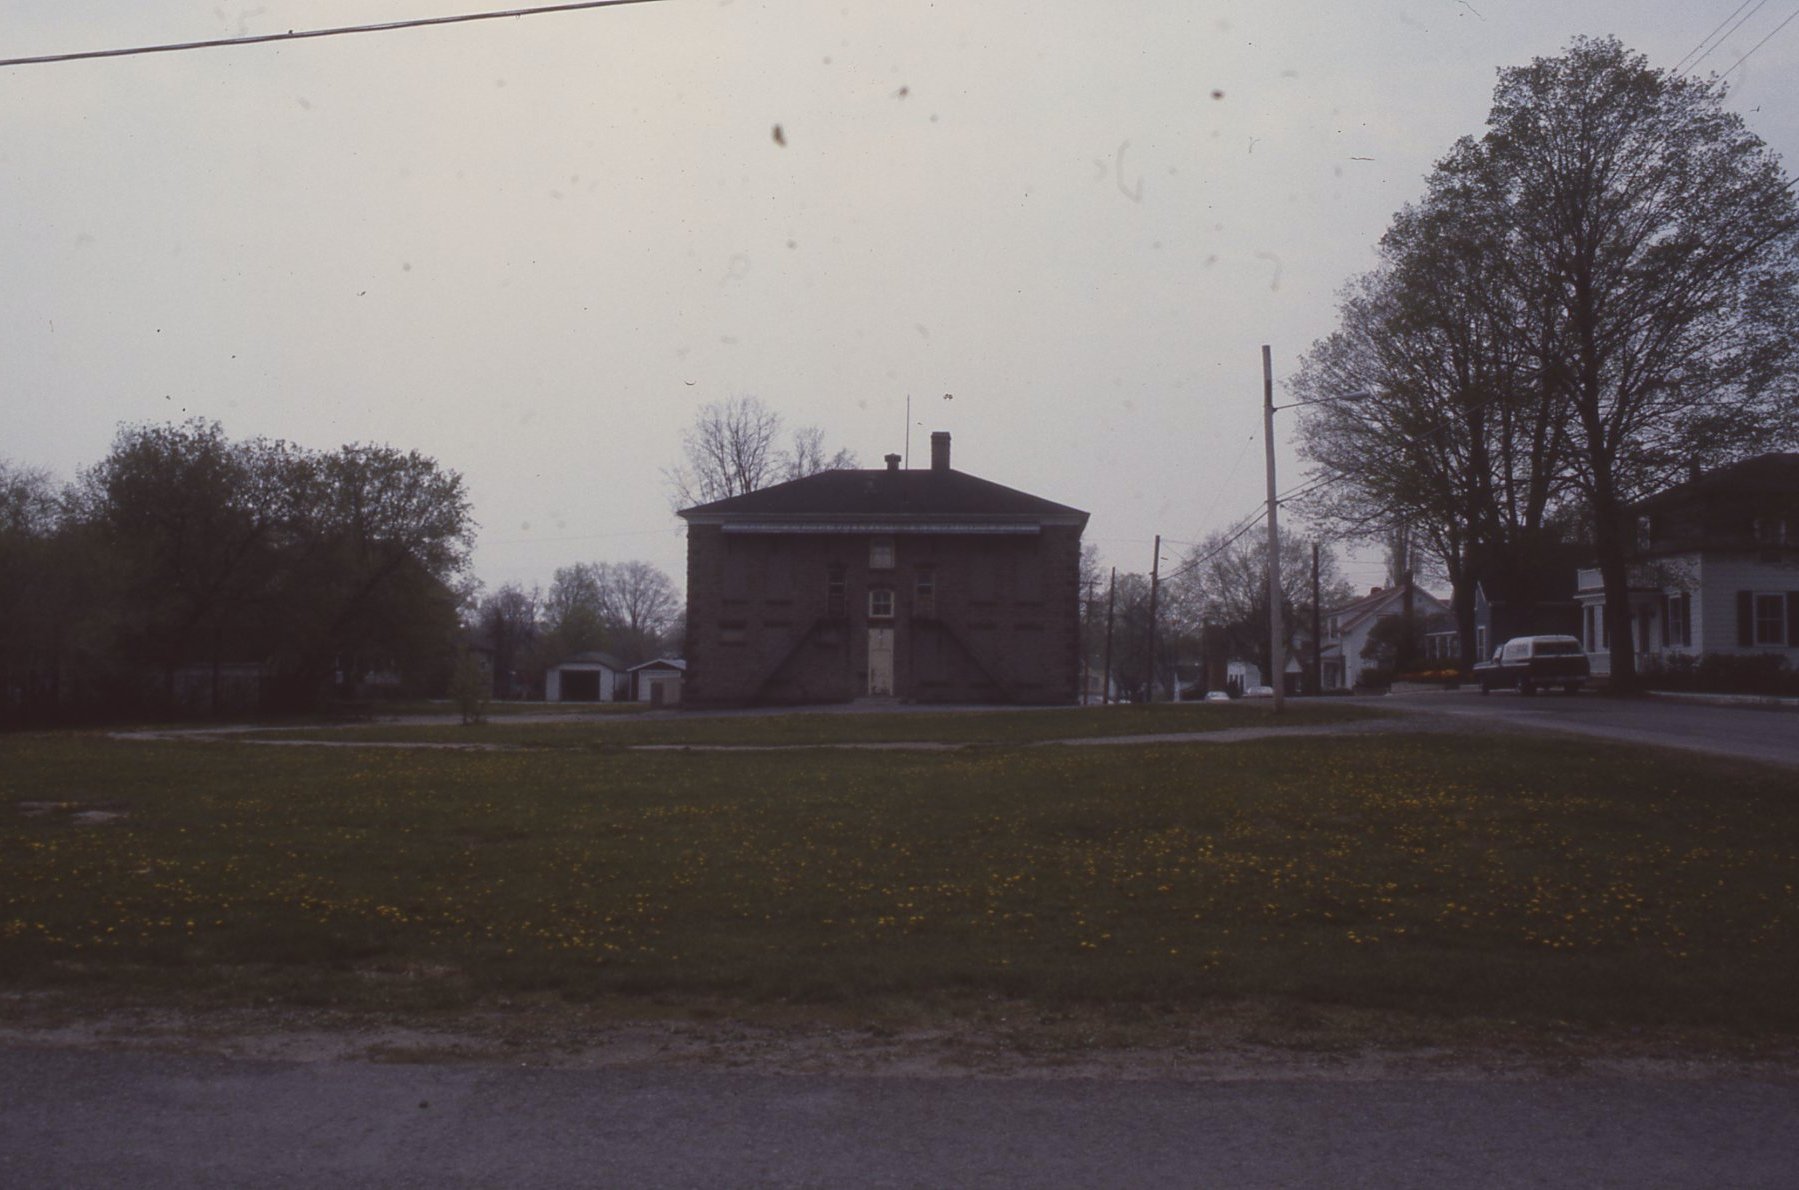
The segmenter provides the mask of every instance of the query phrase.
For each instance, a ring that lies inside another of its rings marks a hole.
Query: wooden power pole
[[[1105,641],[1103,663],[1103,682],[1102,705],[1110,704],[1112,697],[1112,656],[1116,579],[1116,567],[1112,567],[1110,573]]]
[[[1273,691],[1275,713],[1280,713],[1284,705],[1284,669],[1279,546],[1273,417],[1274,413],[1271,347],[1262,345],[1267,502],[1268,592],[1270,627],[1270,674],[1267,680]]]
[[[1148,620],[1147,681],[1146,701],[1153,703],[1154,697],[1157,633],[1157,617],[1159,574],[1160,534],[1154,538],[1154,556],[1152,560],[1152,570]]]

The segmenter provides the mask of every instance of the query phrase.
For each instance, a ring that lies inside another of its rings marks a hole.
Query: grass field
[[[942,711],[910,710],[903,713],[799,712],[658,716],[563,713],[552,722],[511,722],[504,719],[468,726],[447,719],[435,724],[376,723],[364,725],[287,729],[258,733],[264,738],[383,742],[484,743],[529,747],[606,749],[642,745],[744,745],[783,746],[881,742],[1028,743],[1071,738],[1214,732],[1239,728],[1276,726],[1271,703],[1253,701],[1224,704],[1127,704],[1104,707]],[[1336,724],[1383,717],[1381,710],[1344,701],[1291,703],[1277,722],[1288,727]]]
[[[1799,1037],[1799,792],[1792,772],[1547,737],[1408,735],[1312,737],[1216,746],[986,747],[954,752],[639,753],[605,747],[555,724],[515,726],[536,749],[509,752],[272,748],[237,742],[123,741],[77,734],[0,737],[0,989],[187,1007],[267,1003],[415,1013],[464,1009],[525,992],[573,1002],[808,1004],[855,1012],[900,998],[952,1014],[995,995],[1046,1009],[1110,1003],[1182,1008],[1257,997],[1409,1016],[1720,1029],[1761,1036]],[[843,730],[916,738],[921,716],[842,716]]]

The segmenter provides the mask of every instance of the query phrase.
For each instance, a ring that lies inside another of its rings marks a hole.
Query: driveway
[[[1391,695],[1380,704],[1395,710],[1446,718],[1471,725],[1574,734],[1622,742],[1670,748],[1799,767],[1799,713],[1734,706],[1700,705],[1658,698],[1614,699],[1589,692],[1573,696],[1546,693],[1528,697],[1507,691],[1482,696],[1476,689],[1416,691]]]

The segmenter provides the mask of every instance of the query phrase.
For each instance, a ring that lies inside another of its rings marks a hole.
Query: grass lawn
[[[755,745],[778,746],[881,742],[1028,743],[1070,738],[1213,732],[1235,728],[1334,724],[1384,716],[1383,710],[1344,701],[1290,702],[1277,720],[1269,702],[1128,704],[1102,707],[943,711],[910,710],[904,713],[768,712],[717,715],[687,714],[663,717],[569,715],[568,721],[549,722],[416,725],[385,723],[252,733],[266,738],[438,743],[478,742],[527,747],[607,749],[633,745]]]
[[[1719,1029],[1759,1037],[1799,1038],[1799,790],[1792,772],[1550,737],[1410,735],[1307,737],[1214,747],[988,748],[947,753],[594,751],[589,727],[560,746],[513,752],[274,748],[235,742],[123,741],[78,734],[0,736],[0,990],[188,1007],[269,1003],[404,1012],[466,1009],[525,992],[570,1001],[818,1005],[855,1013],[901,998],[954,1014],[997,995],[1049,1011],[1105,1003],[1181,1009],[1257,997],[1417,1018]],[[846,729],[908,737],[925,716],[841,716]],[[1025,717],[968,716],[973,731]]]

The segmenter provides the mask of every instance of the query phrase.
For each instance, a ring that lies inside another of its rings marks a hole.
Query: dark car
[[[1492,661],[1476,664],[1472,674],[1484,695],[1496,688],[1516,688],[1521,694],[1530,695],[1542,688],[1558,685],[1568,693],[1575,693],[1590,676],[1590,663],[1581,643],[1575,636],[1521,636],[1507,641],[1495,652]]]

